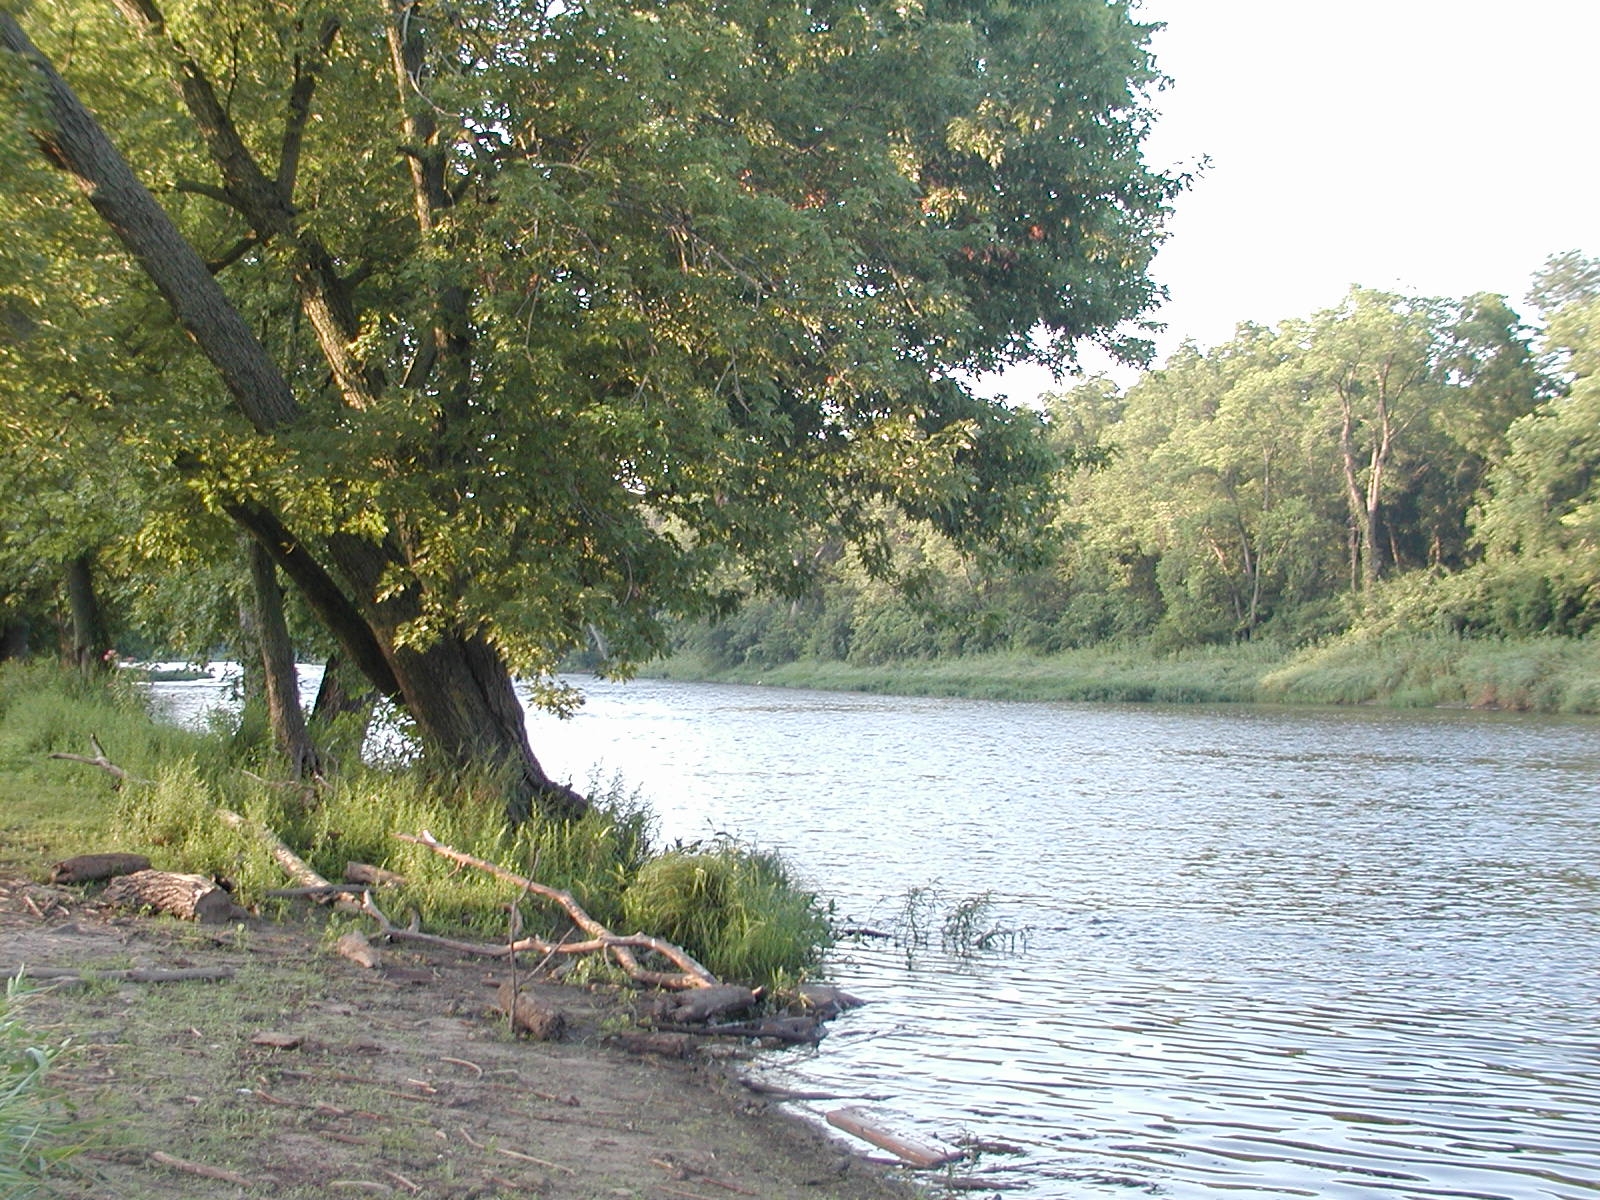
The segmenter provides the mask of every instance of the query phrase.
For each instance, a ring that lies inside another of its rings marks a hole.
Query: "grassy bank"
[[[371,863],[403,875],[409,882],[391,899],[393,911],[415,910],[429,929],[502,939],[515,889],[483,872],[464,872],[447,860],[392,836],[426,829],[447,844],[567,891],[597,920],[613,928],[643,929],[675,941],[724,978],[771,984],[795,977],[817,962],[831,935],[822,905],[774,855],[727,839],[661,849],[652,845],[650,811],[620,783],[590,785],[593,809],[576,823],[535,820],[508,827],[494,779],[432,775],[414,766],[383,767],[347,762],[314,799],[267,778],[275,771],[271,751],[243,727],[197,734],[151,720],[138,687],[122,681],[84,681],[51,669],[7,666],[0,675],[0,865],[39,879],[50,862],[78,853],[112,849],[147,854],[158,868],[203,873],[231,880],[237,901],[270,914],[285,902],[265,895],[285,882],[282,870],[262,843],[220,822],[218,809],[233,810],[273,830],[325,877],[341,879],[348,861]],[[556,938],[566,933],[565,917],[551,906],[522,897],[522,917],[528,931]],[[131,778],[125,783],[95,766],[51,755],[94,756],[96,745]]]
[[[1465,706],[1555,713],[1600,714],[1600,647],[1588,640],[1562,638],[1478,641],[1447,637],[1392,635],[1380,638],[1352,635],[1317,647],[1295,651],[1259,644],[1201,648],[1168,654],[1145,647],[1099,647],[1043,656],[1007,653],[865,665],[809,659],[774,666],[722,665],[686,653],[652,665],[647,673],[656,677],[899,694],[1038,701],[1200,703],[1360,704],[1399,707]]]

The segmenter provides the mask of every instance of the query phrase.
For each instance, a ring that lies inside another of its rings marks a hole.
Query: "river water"
[[[1594,722],[1476,713],[1057,705],[862,696],[718,685],[580,681],[590,699],[575,719],[529,718],[535,746],[550,773],[581,783],[616,772],[647,789],[666,841],[726,832],[784,852],[850,923],[890,929],[919,888],[934,935],[921,947],[868,938],[839,947],[831,977],[871,1003],[837,1020],[819,1050],[782,1054],[767,1071],[785,1085],[871,1098],[870,1108],[898,1131],[932,1140],[1004,1143],[981,1156],[976,1170],[1028,1197],[1596,1197],[1600,1184],[1600,729]],[[989,923],[1018,933],[974,954],[941,947],[938,912],[987,893]]]

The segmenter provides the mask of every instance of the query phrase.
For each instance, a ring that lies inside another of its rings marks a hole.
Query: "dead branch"
[[[252,1179],[234,1172],[178,1158],[161,1151],[151,1151],[148,1156],[150,1161],[177,1171],[244,1187],[254,1187],[261,1183],[276,1182],[266,1177]]]
[[[154,781],[137,777],[109,760],[97,737],[91,734],[89,739],[94,753],[92,757],[61,752],[51,753],[50,759],[76,762],[96,767],[114,776],[121,783],[133,783],[143,785],[153,785]]]
[[[81,986],[91,982],[161,983],[195,981],[216,981],[232,979],[234,972],[228,967],[208,968],[157,969],[141,968],[99,971],[77,968],[49,968],[27,967],[8,972],[2,981],[18,978],[45,983],[51,986],[68,987]]]
[[[589,942],[550,944],[538,939],[522,939],[529,947],[545,953],[585,953],[600,949],[608,951],[626,974],[637,982],[679,989],[715,986],[720,982],[710,972],[680,948],[664,940],[640,933],[624,936],[614,934],[588,914],[568,892],[543,885],[492,863],[446,846],[425,830],[419,835],[395,834],[398,839],[423,846],[451,860],[485,871],[530,893],[540,895],[558,904],[579,928],[590,935]],[[680,973],[664,973],[645,969],[639,963],[632,949],[650,950],[680,967]]]

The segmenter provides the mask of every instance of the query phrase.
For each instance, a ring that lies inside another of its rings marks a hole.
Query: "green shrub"
[[[669,851],[645,864],[623,896],[623,913],[628,929],[655,933],[683,947],[720,977],[767,983],[796,976],[815,963],[830,938],[827,915],[815,894],[798,886],[781,857],[725,839]]]

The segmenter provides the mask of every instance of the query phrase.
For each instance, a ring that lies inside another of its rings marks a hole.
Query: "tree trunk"
[[[265,697],[270,726],[279,749],[287,757],[295,779],[315,778],[321,771],[320,757],[311,740],[298,694],[298,680],[293,650],[283,611],[283,597],[273,561],[265,548],[247,536],[246,543],[257,638],[262,662]]]
[[[77,669],[86,674],[111,666],[109,638],[106,633],[102,612],[94,587],[92,556],[85,554],[70,560],[66,567],[66,580],[71,621],[70,657]]]
[[[258,502],[241,497],[224,505],[228,514],[262,543],[375,687],[405,704],[431,748],[457,767],[484,765],[508,774],[508,814],[524,820],[536,804],[554,817],[569,818],[588,808],[583,796],[548,779],[532,752],[507,666],[494,647],[476,638],[449,633],[421,651],[400,645],[399,631],[421,611],[417,596],[406,593],[380,600],[389,568],[405,566],[398,546],[335,534],[325,545],[326,564]],[[203,261],[129,167],[96,120],[8,13],[0,10],[0,44],[18,54],[42,84],[37,103],[28,110],[45,115],[30,128],[43,154],[73,177],[112,232],[137,261],[218,374],[231,399],[259,433],[272,435],[299,421],[300,410],[286,377],[220,288]],[[372,384],[358,368],[334,364],[346,393],[358,393]],[[327,292],[334,285],[319,278],[313,291]],[[334,325],[338,314],[318,309]],[[343,335],[335,328],[324,341]]]
[[[325,728],[339,717],[370,712],[375,696],[369,685],[359,694],[352,690],[353,677],[348,665],[341,655],[335,653],[329,655],[325,662],[322,676],[313,704],[309,722],[313,727]]]
[[[26,619],[18,617],[5,620],[0,626],[0,661],[24,660],[29,656],[30,648],[29,640],[31,631],[30,624]]]

